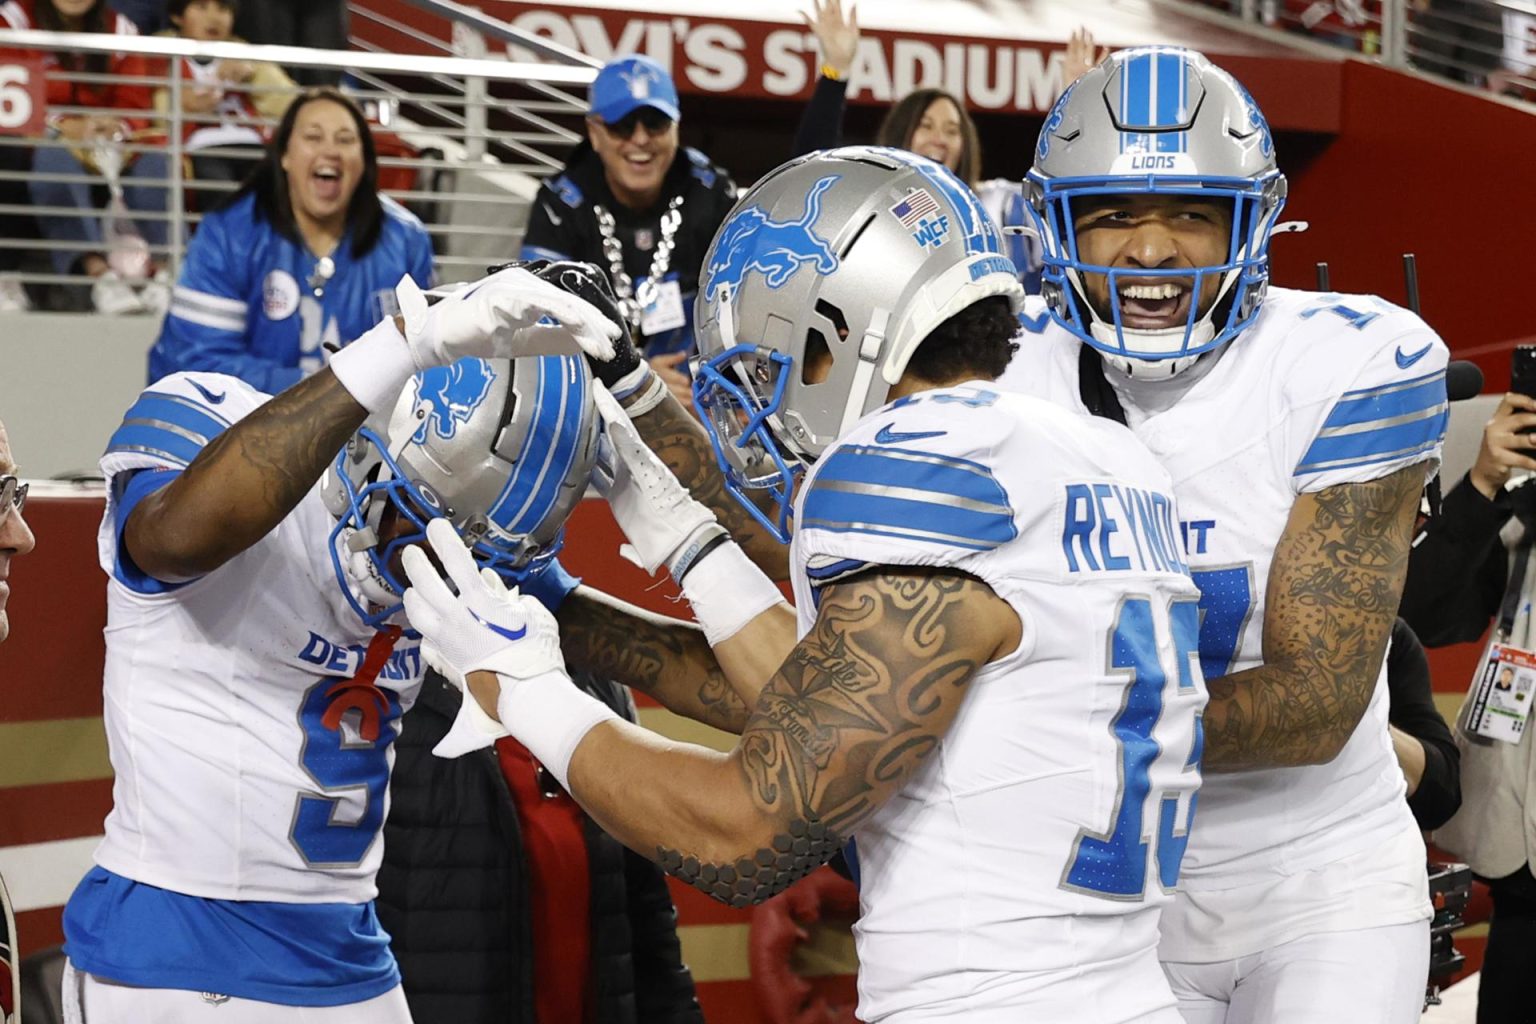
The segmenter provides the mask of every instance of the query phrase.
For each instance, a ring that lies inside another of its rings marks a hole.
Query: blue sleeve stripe
[[[928,540],[980,550],[990,550],[1014,538],[1017,534],[1011,510],[1006,508],[985,511],[959,506],[952,501],[918,499],[879,492],[861,485],[825,486],[818,480],[807,496],[802,512],[802,525],[842,532],[866,532]]]
[[[1449,412],[1442,408],[1427,413],[1423,416],[1391,427],[1364,432],[1317,438],[1297,466],[1293,476],[1405,458],[1431,451],[1443,440]]]
[[[1447,400],[1444,371],[1406,381],[1395,382],[1376,388],[1344,393],[1324,423],[1324,431],[1331,429],[1386,420],[1391,420],[1445,404]]]
[[[1011,506],[1005,491],[987,467],[962,459],[910,450],[865,446],[854,446],[839,449],[826,458],[818,471],[813,488],[828,484],[865,484],[875,488],[899,488],[902,493],[918,497],[920,492],[930,500],[963,503],[979,509],[1000,509],[1011,513]]]
[[[806,496],[801,515],[801,525],[839,532],[858,532],[901,537],[978,550],[990,550],[1018,535],[1007,493],[986,466],[968,460],[917,451],[867,446],[840,448],[823,460]]]
[[[114,433],[107,449],[107,453],[140,453],[185,469],[202,449],[201,445],[171,431],[149,426],[125,424]]]
[[[160,392],[145,392],[124,415],[124,421],[158,421],[179,427],[191,434],[210,440],[229,426],[229,421],[194,401],[182,396]]]
[[[184,466],[192,461],[203,447],[227,428],[229,424],[186,398],[162,393],[145,393],[128,411],[122,424],[110,439],[107,452],[139,452],[165,459]]]

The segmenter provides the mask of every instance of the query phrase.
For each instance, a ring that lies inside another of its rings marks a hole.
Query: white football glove
[[[468,673],[483,670],[497,673],[502,686],[497,702],[498,723],[485,714],[472,694],[465,692],[462,709],[450,730],[433,752],[449,758],[490,745],[501,735],[514,735],[568,790],[570,761],[582,738],[595,726],[618,718],[612,710],[575,687],[565,669],[555,617],[535,599],[507,589],[494,571],[478,570],[461,537],[447,520],[439,517],[428,524],[427,541],[460,594],[453,595],[421,547],[411,546],[403,553],[404,568],[411,583],[403,598],[412,627],[423,633],[422,654],[434,668],[463,689]]]
[[[424,293],[408,275],[396,286],[396,294],[405,324],[405,337],[418,370],[445,365],[466,357],[506,359],[526,356],[587,354],[599,360],[612,359],[619,328],[593,306],[520,268],[507,268],[466,286]],[[428,305],[428,294],[438,298],[436,304]]]
[[[675,579],[684,573],[705,544],[726,533],[711,511],[692,497],[658,456],[646,446],[623,408],[600,382],[594,382],[594,398],[605,427],[606,441],[593,482],[607,500],[615,519],[631,543],[620,549],[623,557],[653,573],[664,564]]]
[[[479,570],[459,534],[445,517],[429,521],[426,533],[430,546],[459,592],[456,596],[439,575],[426,553],[418,546],[407,547],[401,558],[411,585],[403,597],[409,624],[423,635],[422,653],[433,667],[460,687],[470,672],[485,670],[521,680],[554,672],[565,674],[564,660],[560,650],[558,626],[553,616],[535,599],[508,589],[491,569]]]

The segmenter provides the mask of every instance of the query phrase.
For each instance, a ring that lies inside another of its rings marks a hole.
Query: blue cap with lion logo
[[[607,124],[613,124],[642,107],[652,107],[674,121],[679,120],[678,93],[670,75],[659,63],[645,56],[630,55],[612,59],[601,69],[590,87],[589,113]]]

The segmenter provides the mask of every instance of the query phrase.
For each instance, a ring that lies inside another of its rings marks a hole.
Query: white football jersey
[[[330,688],[354,675],[374,634],[348,605],[332,567],[329,536],[334,524],[315,487],[268,536],[208,575],[175,587],[147,581],[119,559],[116,504],[133,469],[182,469],[215,435],[268,399],[241,380],[212,373],[180,373],[159,381],[141,395],[113,436],[101,465],[110,485],[108,505],[99,535],[100,564],[110,577],[106,632],[105,720],[115,777],[114,804],[94,859],[103,868],[130,879],[193,896],[232,900],[362,903],[374,898],[399,716],[415,698],[423,670],[417,638],[400,638],[376,682],[389,699],[372,742],[359,735],[360,713],[348,711],[337,730],[323,725]]]
[[[1175,881],[1199,782],[1199,712],[1207,699],[1197,659],[1198,593],[1185,571],[1168,475],[1126,428],[976,382],[901,399],[867,416],[818,460],[799,490],[791,559],[801,634],[814,623],[820,588],[871,566],[942,566],[982,579],[1020,615],[1021,647],[975,674],[953,725],[911,780],[857,832],[861,915],[856,927],[861,1020],[1070,1020],[1088,1023],[1179,1020],[1156,960],[1157,915]]]
[[[1261,665],[1266,591],[1273,553],[1297,496],[1348,482],[1370,481],[1416,463],[1428,474],[1436,468],[1446,420],[1446,347],[1420,318],[1377,297],[1271,289],[1257,319],[1221,352],[1171,381],[1133,383],[1109,375],[1135,432],[1172,475],[1191,572],[1201,591],[1200,656],[1207,680]],[[1423,852],[1387,729],[1388,702],[1384,668],[1365,715],[1339,756],[1320,766],[1207,775],[1181,878],[1181,894],[1163,918],[1165,960],[1210,961],[1248,954],[1313,932],[1401,923],[1429,916]],[[1001,384],[1083,411],[1079,388],[1080,341],[1047,317],[1025,317],[1032,325]],[[1374,850],[1381,854],[1371,872],[1361,875],[1358,854]]]

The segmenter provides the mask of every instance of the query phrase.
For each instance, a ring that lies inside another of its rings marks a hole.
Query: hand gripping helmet
[[[564,522],[586,488],[596,455],[599,434],[589,368],[581,357],[527,357],[509,361],[466,359],[418,374],[408,383],[384,424],[370,421],[351,438],[322,482],[323,497],[338,522],[331,536],[331,553],[338,582],[364,621],[377,627],[399,610],[404,586],[389,566],[403,545],[423,542],[428,519],[449,517],[480,565],[513,578],[553,557],[560,547]],[[380,545],[380,522],[389,507],[412,527]]]
[[[1130,374],[1167,377],[1192,365],[1195,357],[1232,339],[1256,317],[1268,285],[1268,242],[1286,196],[1286,181],[1276,167],[1271,131],[1250,95],[1235,79],[1195,51],[1166,47],[1146,47],[1117,52],[1072,84],[1056,102],[1039,135],[1034,165],[1024,181],[1027,206],[1045,247],[1042,291],[1055,320]],[[1231,201],[1232,225],[1225,262],[1196,270],[1095,266],[1080,261],[1074,219],[1078,201],[1108,194],[1180,195]],[[1120,279],[1133,276],[1139,284],[1160,277],[1189,286],[1197,298],[1212,274],[1220,277],[1215,301],[1203,311],[1191,300],[1185,324],[1152,331],[1123,325]],[[1086,301],[1083,274],[1108,274],[1111,309],[1107,320]]]
[[[922,340],[948,318],[983,298],[1005,295],[1017,311],[1023,297],[1013,264],[1002,252],[999,232],[971,190],[943,166],[909,152],[875,147],[848,147],[808,155],[777,168],[741,197],[716,234],[701,269],[695,316],[698,351],[694,393],[731,492],[781,541],[787,541],[794,477],[861,417],[883,405]],[[830,371],[820,384],[805,380],[807,357],[830,353]],[[743,492],[767,489],[776,507],[768,516]]]

